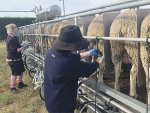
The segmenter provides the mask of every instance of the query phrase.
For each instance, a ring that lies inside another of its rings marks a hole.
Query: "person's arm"
[[[99,51],[99,49],[93,49],[91,50],[86,52],[80,53],[80,57],[81,59],[89,57],[94,55],[98,55],[102,52]]]
[[[23,47],[15,49],[11,49],[12,52],[15,53],[20,52],[24,49],[28,48],[28,45],[24,45]]]
[[[80,53],[80,58],[83,59],[89,57],[90,57],[90,52],[88,51],[86,52]]]
[[[21,46],[22,47],[26,44],[24,43],[20,44]]]
[[[71,59],[73,60],[68,63],[70,63],[68,69],[69,71],[70,69],[70,73],[65,76],[72,78],[73,78],[88,77],[95,72],[98,67],[99,67],[99,65],[98,61],[94,61],[94,62],[90,64],[79,60],[75,58],[73,59]]]
[[[23,50],[22,46],[21,48],[19,48],[18,47],[17,52],[21,52]]]

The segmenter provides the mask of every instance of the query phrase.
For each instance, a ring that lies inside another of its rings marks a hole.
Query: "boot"
[[[23,82],[19,82],[21,83],[18,83],[18,88],[22,88],[27,86],[28,85],[23,83]]]
[[[10,88],[10,92],[14,93],[15,94],[19,93],[19,91],[15,88]]]

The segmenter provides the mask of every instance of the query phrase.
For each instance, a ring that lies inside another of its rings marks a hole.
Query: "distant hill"
[[[7,24],[13,23],[17,25],[17,27],[19,27],[25,25],[32,24],[32,21],[36,19],[34,18],[30,18],[24,17],[26,18],[14,17],[16,18],[12,17],[0,17],[0,40],[3,40],[7,38],[7,33],[5,27]]]

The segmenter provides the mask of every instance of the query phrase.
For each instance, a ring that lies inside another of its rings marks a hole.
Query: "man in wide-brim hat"
[[[45,62],[44,79],[44,92],[45,102],[46,108],[49,113],[57,113],[61,112],[66,113],[73,113],[76,105],[77,92],[78,84],[78,78],[81,77],[88,77],[93,73],[96,71],[96,66],[97,68],[99,67],[99,63],[98,63],[100,59],[90,64],[85,62],[81,61],[81,59],[95,55],[99,54],[101,52],[96,52],[100,50],[95,49],[82,53],[73,54],[74,52],[78,50],[82,50],[88,47],[90,43],[85,39],[82,36],[79,27],[74,25],[70,25],[61,29],[59,37],[51,43],[52,47],[48,52],[46,56]]]

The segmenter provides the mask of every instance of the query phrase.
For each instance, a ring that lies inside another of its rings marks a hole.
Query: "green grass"
[[[28,87],[22,89],[18,88],[17,89],[21,92],[18,94],[13,94],[9,91],[10,89],[10,80],[11,72],[10,67],[9,67],[7,62],[6,61],[6,57],[7,53],[6,48],[6,44],[4,43],[0,43],[0,113],[47,113],[47,110],[46,110],[44,101],[41,100],[38,91],[39,91],[38,89],[36,90],[33,89],[32,80],[29,76],[28,73],[28,71],[25,71],[23,78],[24,83],[28,84]],[[17,82],[16,80],[16,84],[17,86]]]

